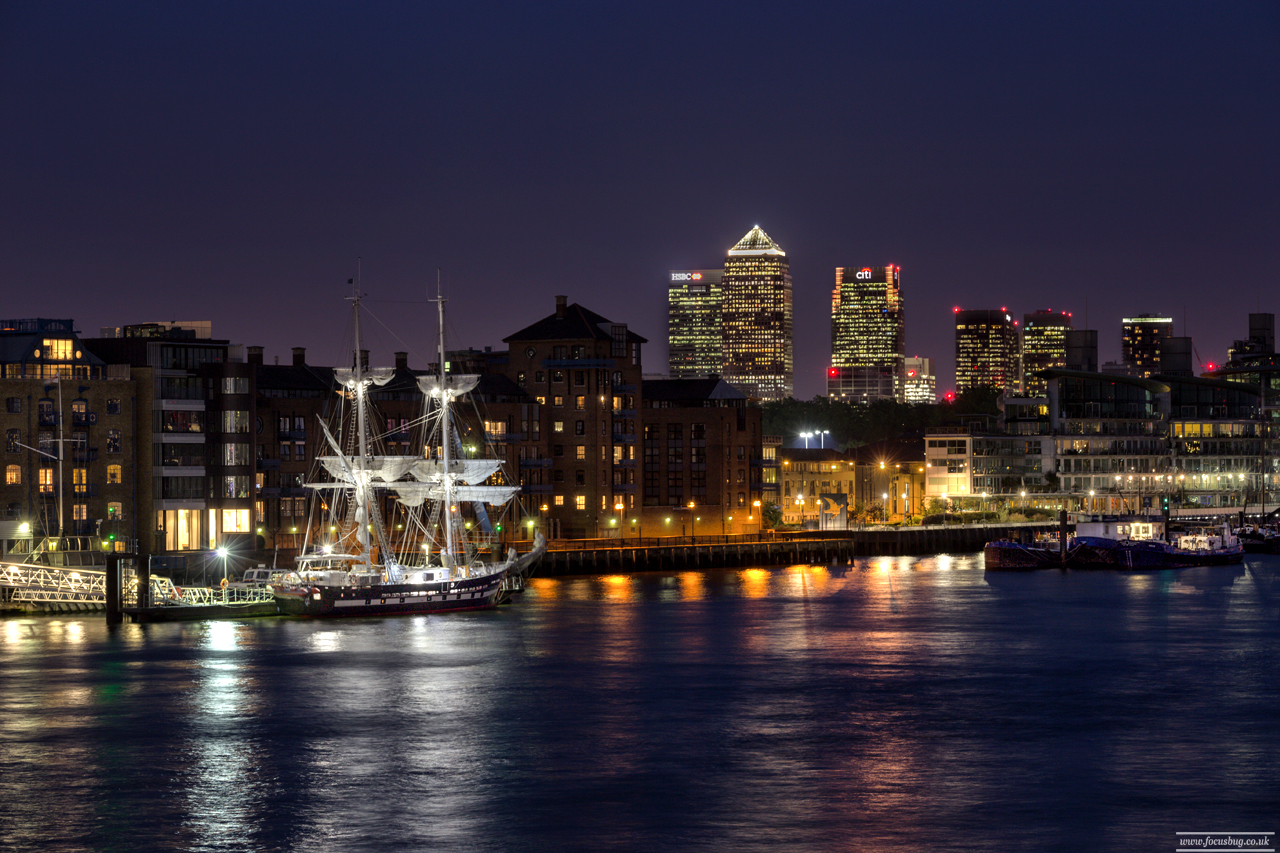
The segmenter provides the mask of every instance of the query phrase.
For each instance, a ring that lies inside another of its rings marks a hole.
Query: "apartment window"
[[[553,445],[553,456],[558,457],[564,456],[563,445]]]
[[[6,409],[9,414],[19,414],[22,410],[22,401],[20,397],[8,397],[6,403]]]
[[[6,432],[6,452],[13,453],[19,452],[20,448],[19,445],[20,429],[8,429]]]
[[[580,436],[585,436],[585,422],[581,420],[575,421],[575,435]]]
[[[585,399],[586,399],[584,395],[578,395],[575,399],[575,408],[580,411],[585,409]]]
[[[108,502],[107,509],[107,515],[109,520],[118,520],[122,518],[122,503],[117,501],[112,502]]]
[[[564,495],[555,495],[553,502],[555,506],[564,506]]]
[[[231,410],[222,412],[222,432],[227,433],[247,433],[250,431],[249,420],[249,413],[246,411],[241,411]]]
[[[526,372],[520,370],[517,374],[517,384],[523,386],[526,384]]]
[[[281,443],[279,447],[281,461],[288,461],[291,456],[291,449],[292,445],[288,443]]]
[[[578,445],[576,448],[576,454],[575,459],[581,461],[585,461],[586,457],[586,447],[583,445]]]
[[[562,433],[564,430],[564,421],[553,421],[553,432],[558,433]]]
[[[73,481],[74,491],[78,493],[85,493],[88,491],[87,486],[87,469],[83,468],[73,468]]]
[[[87,520],[87,505],[82,503],[73,504],[73,520],[78,521],[83,521]]]
[[[110,415],[118,415],[122,412],[121,400],[118,398],[112,398],[107,401],[106,406],[106,412]]]
[[[535,371],[535,383],[541,384],[546,381],[546,371]]]
[[[5,479],[6,485],[21,485],[21,467],[18,465],[8,465],[6,468],[6,477]]]
[[[581,470],[577,470],[575,473],[575,485],[580,486],[585,485],[585,471]]]
[[[564,383],[565,379],[564,371],[560,370],[552,371],[552,383]]]
[[[546,404],[546,400],[545,396],[536,396],[535,399],[538,405],[541,406]]]
[[[580,510],[586,510],[586,499],[584,495],[578,495],[574,497],[575,503],[575,509]]]
[[[38,472],[38,477],[39,491],[42,493],[53,493],[54,469],[47,467],[41,467]]]
[[[107,465],[106,483],[111,484],[120,484],[122,481],[122,466],[118,464]]]
[[[564,403],[564,397],[561,395],[554,395],[553,398],[553,406],[558,407],[563,407]]]
[[[585,386],[586,382],[585,376],[586,376],[585,371],[579,370],[574,370],[574,385],[577,387]]]

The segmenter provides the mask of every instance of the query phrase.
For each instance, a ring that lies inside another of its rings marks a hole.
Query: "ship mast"
[[[355,363],[352,388],[356,398],[357,434],[360,463],[355,467],[355,488],[357,535],[360,546],[360,559],[366,573],[371,569],[368,500],[367,488],[368,452],[366,433],[365,384],[361,353],[359,301],[359,283],[355,282],[351,299],[353,303]]]
[[[450,472],[452,427],[450,418],[451,396],[447,385],[444,338],[444,300],[442,294],[439,271],[437,277],[437,297],[433,301],[437,303],[439,330],[438,357],[440,378],[441,428],[442,458],[442,485],[444,492],[444,501],[445,539],[441,553],[442,564],[447,568],[453,568],[455,556],[453,478]]]

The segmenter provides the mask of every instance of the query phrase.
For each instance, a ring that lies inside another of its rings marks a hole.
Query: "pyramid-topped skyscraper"
[[[786,399],[793,396],[794,383],[792,282],[786,253],[758,225],[728,251],[721,285],[722,301],[722,328],[723,378],[752,396],[766,401]]]

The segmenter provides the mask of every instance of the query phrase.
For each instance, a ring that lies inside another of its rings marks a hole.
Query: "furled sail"
[[[364,369],[359,372],[359,380],[379,386],[384,385],[394,377],[395,372],[394,368],[381,367],[381,368]],[[354,369],[342,368],[335,368],[334,373],[336,380],[348,388],[353,388],[357,381],[357,373]]]
[[[461,502],[466,501],[476,502],[480,501],[494,505],[501,505],[512,499],[519,490],[519,486],[512,485],[492,486],[472,485],[454,486],[446,490],[444,485],[433,483],[415,483],[404,482],[393,485],[401,504],[411,507],[421,506],[426,500],[439,501],[450,499]]]
[[[447,473],[459,481],[467,483],[481,483],[497,471],[501,466],[501,460],[495,459],[452,459]],[[424,482],[439,482],[446,473],[443,462],[439,460],[414,459],[411,472],[415,479]]]
[[[395,456],[372,456],[363,461],[358,458],[352,458],[332,456],[324,456],[318,458],[326,471],[338,481],[350,485],[348,470],[354,473],[362,469],[368,473],[370,479],[386,482],[392,482],[405,476],[419,460],[415,457]]]
[[[450,397],[454,398],[473,390],[478,384],[480,376],[476,374],[459,374],[446,377],[445,384]],[[418,378],[417,382],[421,391],[428,396],[437,399],[441,397],[441,378],[437,376],[424,376]]]

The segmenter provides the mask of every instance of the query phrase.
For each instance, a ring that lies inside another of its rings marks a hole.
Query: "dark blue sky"
[[[423,300],[441,267],[458,345],[500,347],[502,338],[553,310],[557,292],[649,337],[647,369],[665,370],[665,271],[721,264],[725,250],[757,222],[790,254],[795,282],[797,397],[821,393],[829,346],[829,299],[836,265],[901,264],[911,353],[938,359],[940,390],[952,384],[952,306],[1067,309],[1100,333],[1103,360],[1119,358],[1119,318],[1146,310],[1168,313],[1210,362],[1246,332],[1248,311],[1280,312],[1280,3],[1224,3],[603,4],[253,3],[12,3],[0,8],[0,277],[4,317],[71,316],[88,335],[102,326],[162,319],[212,319],[216,334],[287,359],[289,346],[307,346],[313,363],[338,362],[346,324],[345,284],[362,256],[376,361],[402,348],[422,367],[433,350],[434,322]]]

